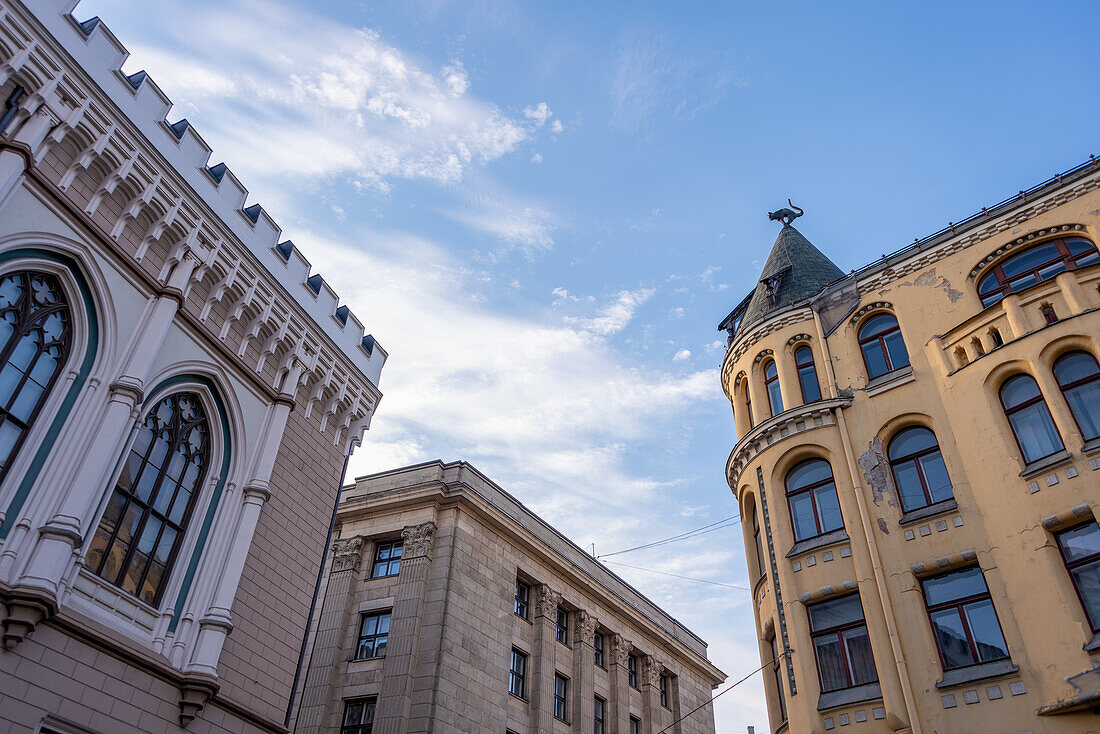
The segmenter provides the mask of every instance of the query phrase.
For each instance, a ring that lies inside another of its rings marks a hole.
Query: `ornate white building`
[[[386,355],[289,240],[280,242],[280,229],[223,164],[210,165],[210,150],[185,120],[166,122],[171,103],[143,71],[126,77],[119,69],[128,52],[96,18],[80,23],[70,14],[74,2],[0,0],[0,603],[0,731],[83,732],[284,732],[318,573],[346,458],[361,437],[381,396],[377,386]]]

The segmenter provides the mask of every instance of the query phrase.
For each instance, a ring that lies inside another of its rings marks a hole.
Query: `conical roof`
[[[789,223],[784,223],[762,271],[757,287],[750,297],[741,322],[743,326],[761,320],[770,312],[817,294],[827,284],[844,276],[843,272]]]

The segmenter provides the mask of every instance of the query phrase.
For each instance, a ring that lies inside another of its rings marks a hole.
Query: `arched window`
[[[890,441],[888,453],[891,468],[904,511],[910,511],[953,498],[953,488],[934,433],[926,427],[914,426],[901,431]]]
[[[1055,362],[1053,369],[1056,378],[1084,439],[1089,440],[1100,437],[1100,367],[1094,357],[1086,352],[1076,351],[1064,355]]]
[[[859,330],[859,343],[870,380],[889,372],[909,365],[909,357],[896,318],[890,313],[880,313],[867,320]]]
[[[747,379],[742,381],[743,397],[750,431],[754,426],[754,422],[752,410],[751,395],[748,385]]]
[[[30,271],[8,273],[0,279],[0,368],[0,479],[5,474],[41,409],[69,354],[71,343],[71,316],[64,292],[57,278],[47,273]]]
[[[983,306],[988,307],[1002,299],[1005,295],[1023,290],[1029,287],[1053,278],[1060,273],[1100,262],[1100,254],[1092,242],[1080,238],[1050,240],[1023,251],[1001,262],[992,268],[990,272],[979,281],[978,290]]]
[[[87,554],[86,566],[107,581],[153,605],[158,603],[207,471],[209,460],[209,432],[206,416],[198,395],[188,392],[170,394],[149,411],[136,435]]]
[[[795,466],[788,474],[786,480],[786,489],[796,540],[811,538],[844,527],[836,490],[830,465],[823,459],[810,459]]]
[[[768,566],[766,565],[761,534],[761,530],[755,505],[750,508],[752,513],[752,519],[753,535],[758,565],[758,578],[765,576]]]
[[[765,387],[769,403],[770,413],[773,417],[784,411],[781,389],[778,379],[777,366],[775,360],[770,360],[764,364],[763,372],[765,379]]]
[[[1053,454],[1063,449],[1063,444],[1041,393],[1034,379],[1028,375],[1020,374],[1008,379],[1001,387],[1000,395],[1003,406],[1025,461],[1029,463]]]
[[[811,349],[805,345],[798,348],[795,352],[795,360],[804,404],[822,399]]]

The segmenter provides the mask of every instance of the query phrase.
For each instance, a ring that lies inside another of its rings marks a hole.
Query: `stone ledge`
[[[850,540],[845,528],[841,528],[816,536],[796,542],[788,552],[785,557],[790,559],[803,554]]]
[[[1072,456],[1065,448],[1051,455],[1028,463],[1020,473],[1019,476],[1024,479],[1030,479],[1052,469],[1058,468],[1072,461]]]
[[[957,502],[954,498],[950,498],[919,508],[910,511],[904,512],[899,520],[899,525],[903,527],[912,524],[944,514],[957,511],[958,507]]]
[[[880,684],[876,682],[837,691],[820,694],[817,708],[819,712],[882,698]]]
[[[945,671],[941,680],[935,684],[937,689],[941,690],[982,680],[1007,676],[1020,672],[1019,668],[1012,663],[1011,659],[1006,659]]]

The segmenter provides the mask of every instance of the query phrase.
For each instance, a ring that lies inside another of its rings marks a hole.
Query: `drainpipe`
[[[858,507],[872,562],[874,578],[888,634],[892,654],[895,660],[908,722],[912,734],[923,734],[906,662],[898,634],[898,625],[889,600],[889,592],[872,522],[867,506],[860,477],[861,473],[856,462],[851,439],[844,415],[844,407],[837,407],[836,416],[846,461]],[[828,383],[839,393],[839,387],[836,383],[832,359],[819,314],[813,311],[817,334],[823,350]]]

